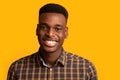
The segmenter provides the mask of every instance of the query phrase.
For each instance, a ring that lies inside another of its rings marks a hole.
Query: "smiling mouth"
[[[44,44],[49,47],[54,47],[57,43],[58,42],[50,40],[46,40],[45,39]]]

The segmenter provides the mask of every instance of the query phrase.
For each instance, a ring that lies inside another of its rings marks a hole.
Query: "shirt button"
[[[52,68],[50,68],[50,71],[52,71]]]

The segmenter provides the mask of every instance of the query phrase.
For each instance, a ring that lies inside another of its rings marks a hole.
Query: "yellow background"
[[[39,46],[35,32],[36,30],[36,25],[38,22],[38,12],[40,7],[46,3],[52,2],[57,3],[58,3],[65,6],[69,12],[69,19],[68,23],[69,31],[69,36],[66,40],[64,44],[64,48],[68,51],[72,52],[85,58],[86,58],[92,62],[93,62],[96,67],[98,75],[99,80],[120,80],[120,61],[119,63],[120,57],[120,8],[120,4],[119,0],[51,0],[1,0],[0,3],[0,80],[6,80],[7,72],[9,67],[11,63],[20,58],[31,54],[37,51],[38,51]]]

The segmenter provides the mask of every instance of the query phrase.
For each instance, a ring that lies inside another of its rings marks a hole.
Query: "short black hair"
[[[49,3],[40,8],[39,12],[39,16],[43,13],[59,13],[64,15],[67,21],[68,17],[68,13],[66,9],[62,6],[58,4],[53,3]]]

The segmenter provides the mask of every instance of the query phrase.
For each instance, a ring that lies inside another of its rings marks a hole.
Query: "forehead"
[[[52,21],[57,23],[58,22],[65,23],[66,25],[66,19],[64,15],[59,13],[43,13],[39,16],[39,20],[40,24],[42,22],[52,22]]]

